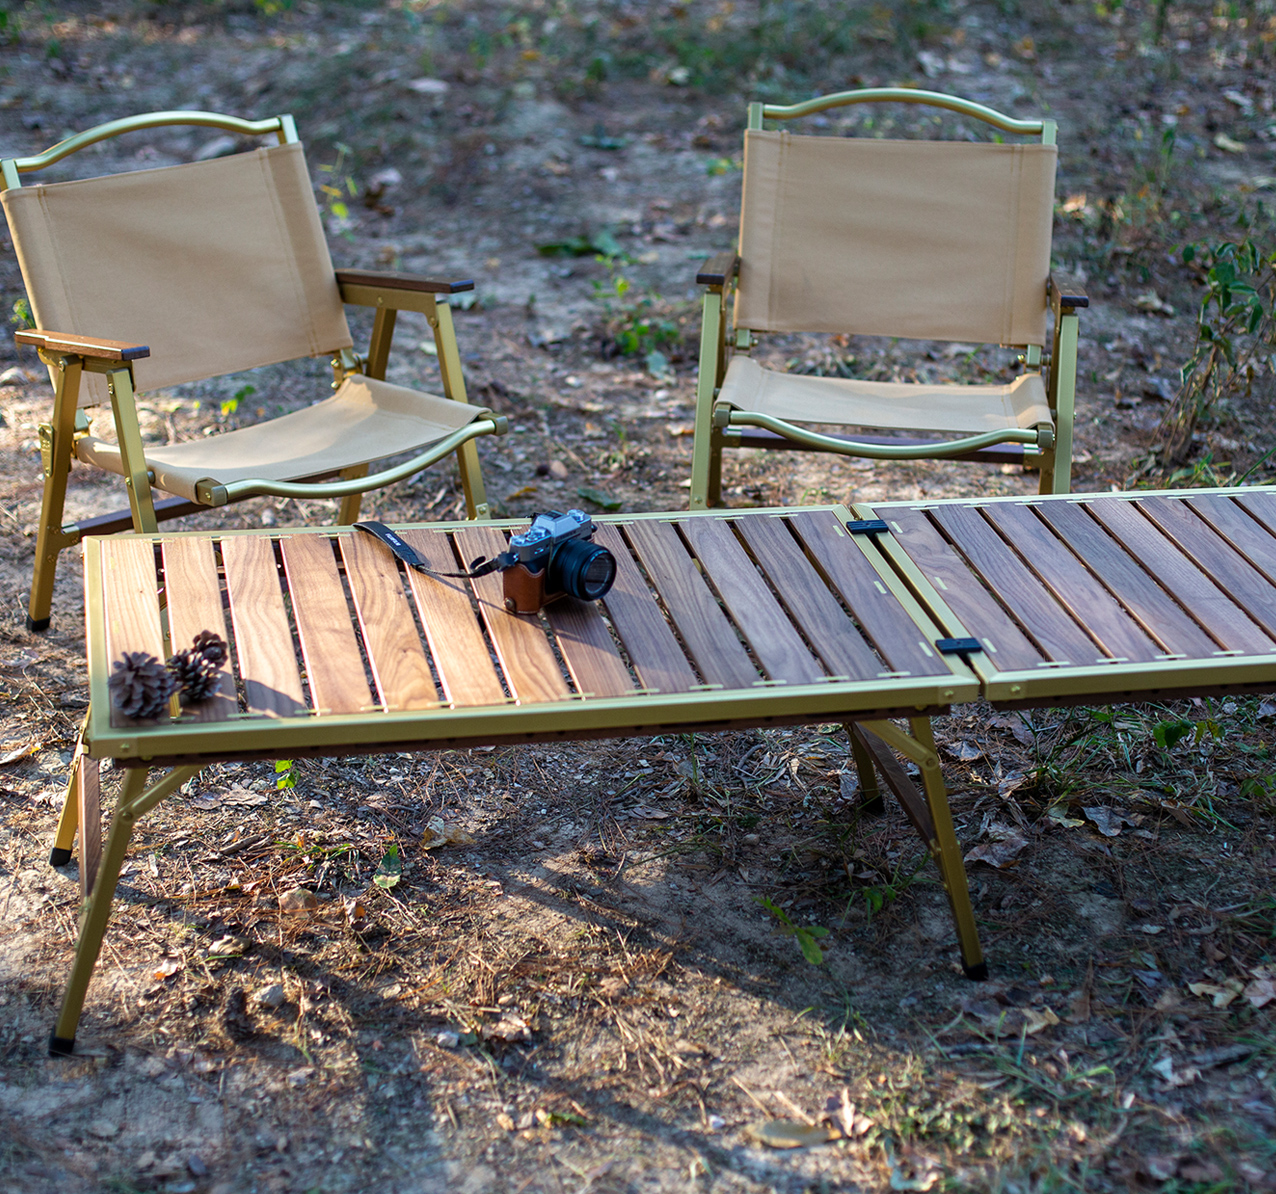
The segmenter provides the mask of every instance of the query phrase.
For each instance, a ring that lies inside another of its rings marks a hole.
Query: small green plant
[[[594,281],[595,296],[604,310],[607,348],[617,356],[642,356],[649,372],[655,377],[671,373],[669,358],[665,350],[678,344],[681,333],[677,320],[657,313],[657,297],[644,294],[634,298],[632,282],[616,272],[614,262],[607,261],[612,273],[608,282]]]
[[[35,326],[30,306],[26,298],[20,298],[12,304],[10,323],[20,329],[31,328]]]
[[[281,791],[290,790],[296,788],[296,776],[292,760],[275,760],[276,788]]]
[[[353,150],[347,145],[341,142],[336,142],[337,157],[334,163],[319,166],[320,172],[328,175],[330,181],[320,184],[319,190],[324,197],[322,201],[325,212],[343,221],[349,217],[349,209],[345,199],[354,197],[357,193],[357,186],[351,173],[346,167],[347,159],[353,156]]]
[[[1246,239],[1217,245],[1187,244],[1181,253],[1186,264],[1198,263],[1204,275],[1205,293],[1197,317],[1197,336],[1194,349],[1181,371],[1181,387],[1162,424],[1162,463],[1181,466],[1190,454],[1193,435],[1200,421],[1214,408],[1235,396],[1253,397],[1254,385],[1263,373],[1262,361],[1276,346],[1276,251]]]
[[[824,954],[818,942],[829,934],[829,929],[815,925],[797,925],[785,911],[767,897],[756,897],[756,901],[778,922],[780,932],[795,939],[804,958],[813,965],[820,965],[824,959]]]
[[[256,391],[256,387],[248,383],[236,391],[232,397],[225,400],[220,404],[220,412],[223,418],[229,418],[235,414],[240,403],[253,395]]]

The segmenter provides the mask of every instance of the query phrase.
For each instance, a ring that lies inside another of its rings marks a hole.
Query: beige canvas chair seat
[[[191,501],[201,501],[201,483],[225,486],[244,481],[291,481],[328,476],[347,468],[354,462],[367,463],[424,447],[460,430],[478,418],[491,416],[489,411],[358,375],[347,378],[331,398],[275,419],[225,433],[161,446],[147,444],[146,457],[155,488]],[[88,435],[77,442],[77,460],[124,476],[126,470],[119,444]]]
[[[37,156],[0,161],[1,197],[36,326],[16,338],[38,348],[55,388],[53,418],[39,429],[45,482],[27,624],[34,631],[48,627],[58,555],[87,534],[155,530],[160,520],[261,495],[339,499],[339,522],[354,522],[363,493],[394,483],[454,455],[470,518],[489,515],[474,439],[506,431],[504,418],[468,404],[448,296],[474,285],[385,272],[333,269],[306,160],[290,116],[255,122],[201,112],[160,112],[118,120],[75,135]],[[322,372],[317,380],[327,399],[265,423],[178,444],[152,445],[142,441],[134,395],[306,357],[325,357],[331,363],[333,395]],[[109,137],[165,125],[206,126],[279,142],[229,156],[166,167],[24,186],[20,178]],[[384,381],[397,314],[401,309],[424,315],[434,334],[442,397]],[[72,460],[125,477],[130,509],[77,522],[63,522],[67,477]],[[348,303],[375,309],[368,352],[356,354],[345,312]],[[93,436],[81,408],[109,404],[115,433],[112,441]],[[415,456],[372,473],[370,462],[409,452]]]
[[[789,422],[838,425],[887,430],[898,428],[954,435],[976,435],[1008,428],[1027,429],[1053,423],[1046,393],[1040,374],[1025,374],[1006,385],[971,385],[879,382],[855,379],[827,378],[766,370],[750,357],[733,356],[718,396],[719,404]]]
[[[692,510],[720,504],[722,451],[741,447],[824,451],[869,458],[958,458],[1038,466],[1042,492],[1066,492],[1070,485],[1077,308],[1088,304],[1083,294],[1051,277],[1050,257],[1056,157],[1053,120],[1017,120],[957,97],[904,89],[864,89],[788,106],[751,104],[745,138],[738,250],[717,255],[696,274],[705,291],[690,492]],[[1025,371],[1009,384],[889,383],[814,377],[765,370],[749,356],[763,333],[814,333],[1006,346],[1016,349]],[[764,120],[788,121],[830,108],[890,102],[946,108],[1012,133],[1036,137],[1035,143],[798,135],[764,127]]]

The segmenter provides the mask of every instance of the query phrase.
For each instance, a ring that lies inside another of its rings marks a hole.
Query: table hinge
[[[889,527],[885,520],[873,519],[868,520],[856,520],[848,521],[845,525],[847,530],[853,534],[860,533],[869,535],[889,532]]]
[[[971,637],[964,638],[944,638],[936,640],[935,645],[941,655],[965,654],[967,653],[983,651],[983,647],[977,638]]]

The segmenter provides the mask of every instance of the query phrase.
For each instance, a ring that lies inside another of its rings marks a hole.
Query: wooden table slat
[[[1039,579],[1077,621],[1086,626],[1113,659],[1145,662],[1163,658],[1164,652],[1078,559],[1034,512],[1035,507],[1008,503],[991,503],[982,508],[982,514],[1010,539]]]
[[[604,607],[644,687],[654,692],[683,692],[693,689],[699,682],[659,607],[651,598],[647,584],[628,547],[616,527],[610,524],[598,524],[594,541],[611,551],[617,562],[617,574],[614,584],[604,600]]]
[[[1256,622],[1270,635],[1276,634],[1276,589],[1255,567],[1221,537],[1212,526],[1194,513],[1189,500],[1149,497],[1138,504],[1158,528]]]
[[[1276,493],[1271,492],[1255,493],[1248,493],[1242,492],[1236,496],[1237,502],[1253,517],[1276,534]]]
[[[228,536],[220,540],[240,674],[249,710],[269,716],[287,717],[305,714],[306,708],[292,635],[286,611],[271,540],[264,536]]]
[[[1250,514],[1242,503],[1220,494],[1190,499],[1193,511],[1203,519],[1249,561],[1252,566],[1260,570],[1271,583],[1276,584],[1276,526],[1270,527]]]
[[[612,639],[611,634],[596,604],[582,602],[567,596],[545,606],[546,619],[554,633],[556,642],[578,691],[584,696],[595,697],[627,696],[635,691],[635,684]]]
[[[503,581],[500,573],[493,572],[472,582],[479,601],[479,607],[511,691],[520,703],[537,703],[566,699],[570,692],[548,638],[538,616],[510,614],[503,606]],[[494,556],[506,549],[506,535],[492,526],[476,525],[456,531],[454,537],[460,548],[461,557],[468,562],[479,556]]]
[[[474,610],[468,581],[460,578],[434,577],[409,569],[408,576],[433,659],[447,700],[458,707],[504,703],[506,697],[486,639]],[[453,572],[461,570],[448,536],[441,532],[418,529],[401,531],[403,539],[437,572]]]
[[[1093,516],[1111,532],[1149,575],[1157,579],[1185,608],[1195,621],[1227,650],[1239,650],[1248,653],[1266,653],[1276,645],[1231,598],[1189,559],[1130,502],[1101,499],[1088,504]]]
[[[388,709],[421,709],[436,706],[440,702],[410,603],[401,584],[398,561],[385,545],[361,532],[342,536],[339,545],[381,703]]]
[[[976,574],[1001,602],[1052,662],[1082,665],[1102,662],[1106,658],[1095,643],[976,509],[944,506],[931,511],[932,518],[968,561]]]
[[[721,519],[690,518],[681,522],[680,527],[728,610],[770,679],[786,683],[815,683],[824,678],[825,673],[796,630],[726,521]]]
[[[166,657],[159,603],[153,544],[148,540],[124,537],[113,537],[102,541],[102,597],[107,616],[105,629],[108,669],[127,652],[145,652],[162,661]],[[151,725],[152,721],[129,718],[112,706],[111,723],[116,726]]]
[[[350,713],[371,708],[374,702],[366,677],[364,662],[352,623],[346,595],[334,554],[332,541],[327,535],[292,535],[280,539],[296,625],[314,708],[317,713]]]
[[[162,548],[171,649],[174,654],[191,647],[197,634],[208,630],[228,640],[216,558],[211,538],[185,537],[166,540]],[[217,690],[209,699],[183,706],[183,715],[199,721],[221,721],[227,719],[236,709],[234,676],[228,661],[222,666]]]
[[[673,526],[666,522],[644,520],[627,524],[625,531],[651,582],[660,594],[689,654],[706,683],[731,688],[746,688],[758,682],[760,677],[730,622],[719,606]]]
[[[1108,589],[1139,622],[1147,633],[1164,647],[1167,653],[1192,658],[1207,658],[1218,650],[1218,646],[1166,591],[1150,579],[1140,566],[1102,526],[1087,514],[1081,502],[1042,502],[1037,508],[1039,515],[1088,566]]]
[[[876,571],[841,523],[831,511],[797,513],[790,520],[821,570],[841,595],[852,615],[864,629],[887,664],[887,670],[914,675],[944,675],[949,670],[930,642],[924,641],[921,631],[895,596],[882,582]],[[910,511],[891,511],[891,518],[898,513],[914,513]],[[1033,651],[1033,662],[1041,658]]]
[[[875,678],[883,669],[883,665],[804,553],[783,519],[768,515],[748,515],[735,520],[735,524],[787,608],[831,674],[858,680]]]

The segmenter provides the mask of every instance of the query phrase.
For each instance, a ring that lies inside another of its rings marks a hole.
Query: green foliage
[[[1162,425],[1163,462],[1181,465],[1190,453],[1193,433],[1203,417],[1226,400],[1241,396],[1253,398],[1255,383],[1264,375],[1263,360],[1276,346],[1276,250],[1247,239],[1223,242],[1212,247],[1203,243],[1187,244],[1182,253],[1185,264],[1199,266],[1206,290],[1197,317],[1197,337],[1193,351],[1181,371],[1181,388]]]
[[[292,760],[275,760],[276,786],[277,790],[290,790],[296,788],[296,776]]]
[[[357,193],[357,186],[347,166],[347,159],[353,157],[353,151],[348,145],[336,141],[337,157],[334,163],[319,166],[320,172],[329,175],[329,182],[320,184],[319,188],[322,198],[321,203],[325,212],[340,220],[349,219],[349,209],[345,199],[354,197]]]
[[[373,876],[374,883],[385,891],[389,891],[400,882],[402,871],[402,865],[397,844],[391,843],[387,848]]]
[[[603,308],[609,348],[618,356],[642,356],[649,372],[657,377],[672,372],[666,350],[678,344],[681,337],[681,330],[676,320],[656,311],[656,296],[645,294],[634,296],[632,284],[627,278],[614,272],[614,263],[608,261],[613,273],[609,282],[594,282],[595,296]]]
[[[818,941],[830,934],[827,928],[814,925],[797,925],[786,912],[767,897],[756,897],[756,901],[771,915],[777,920],[781,934],[795,939],[804,958],[813,965],[820,965],[825,958]]]
[[[35,326],[33,317],[29,303],[26,298],[20,298],[12,304],[10,323],[20,329],[27,329]]]
[[[230,398],[223,401],[220,405],[220,412],[223,418],[229,418],[235,414],[241,401],[245,400],[256,392],[256,387],[250,384],[246,384],[242,387]]]

